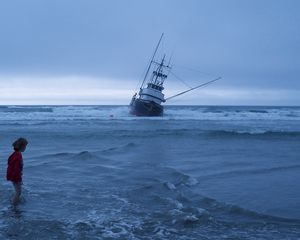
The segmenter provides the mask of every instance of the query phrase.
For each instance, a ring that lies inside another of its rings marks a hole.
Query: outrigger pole
[[[189,89],[190,90],[187,90],[172,96],[165,99],[166,101],[181,95],[193,90],[197,89],[198,88],[203,87],[207,85],[212,83],[221,79],[221,77],[219,77],[215,79],[205,83]]]
[[[161,41],[163,37],[164,33],[163,32],[156,47],[154,53],[152,57],[149,65],[145,75],[141,86],[140,89],[142,88],[146,79],[148,74],[151,67],[151,65],[155,56]]]

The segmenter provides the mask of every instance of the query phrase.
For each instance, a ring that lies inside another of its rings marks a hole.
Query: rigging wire
[[[146,68],[145,66],[144,70],[139,79],[140,79],[136,85],[134,92],[136,93],[138,89],[141,84],[142,80],[143,82],[143,77],[145,74],[147,70],[147,66],[148,67],[146,64]]]
[[[170,71],[170,74],[174,76],[175,78],[181,82],[186,86],[189,88],[193,88],[191,86],[187,84],[184,80],[175,74],[174,73],[173,71]]]
[[[175,64],[176,68],[181,68],[187,70],[196,72],[200,73],[204,75],[207,75],[212,76],[213,74],[206,72],[200,70],[195,68],[183,66],[181,65],[176,65]]]
[[[215,79],[199,85],[195,87],[191,88],[187,90],[174,95],[165,99],[166,100],[168,100],[184,94],[190,91],[194,90],[198,88],[202,88],[210,84],[212,84],[212,83],[221,79],[221,77],[219,77]]]

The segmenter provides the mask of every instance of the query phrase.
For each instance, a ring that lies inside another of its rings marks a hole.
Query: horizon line
[[[300,107],[300,105],[258,105],[260,104],[252,105],[243,104],[239,105],[229,104],[224,105],[212,104],[203,104],[205,105],[197,104],[167,104],[162,106],[182,106],[180,107],[189,106],[208,107]],[[4,104],[0,104],[0,107],[4,107],[9,106],[7,107],[14,106],[34,106],[59,106],[114,106],[125,107],[130,105],[128,104]]]

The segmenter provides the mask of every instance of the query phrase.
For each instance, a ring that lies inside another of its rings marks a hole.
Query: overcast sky
[[[160,52],[164,52],[169,56],[173,54],[173,72],[191,87],[222,75],[222,80],[203,89],[197,90],[169,102],[169,104],[211,104],[234,105],[300,105],[300,0],[168,0],[75,0],[10,0],[0,2],[0,104],[127,104],[141,79],[144,71],[161,33],[166,33]],[[171,74],[166,83],[166,96],[186,90],[187,86],[179,81]]]

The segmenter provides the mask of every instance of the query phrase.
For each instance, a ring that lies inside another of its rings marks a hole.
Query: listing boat
[[[130,114],[138,116],[162,116],[164,112],[164,108],[162,104],[163,103],[170,99],[181,95],[193,90],[205,86],[222,78],[218,78],[200,85],[179,93],[173,96],[166,98],[163,93],[164,87],[163,85],[169,74],[171,70],[170,59],[166,65],[165,61],[166,55],[164,55],[160,61],[155,61],[157,51],[160,45],[163,35],[162,34],[156,47],[145,75],[142,83],[140,87],[139,92],[134,94],[129,105],[129,110]],[[152,71],[150,75],[150,71]]]

